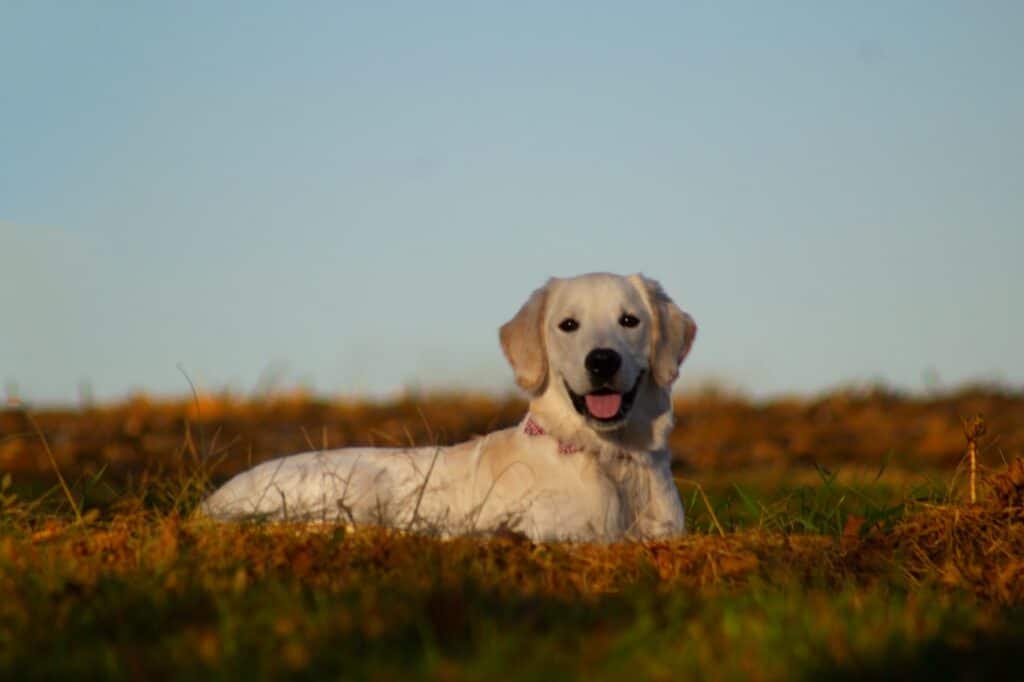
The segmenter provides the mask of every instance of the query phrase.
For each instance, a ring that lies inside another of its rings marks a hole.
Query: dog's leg
[[[647,473],[648,478],[646,491],[649,497],[638,511],[631,533],[642,538],[653,538],[677,536],[685,533],[685,514],[678,490],[672,477],[669,454],[665,452],[651,453],[652,461]]]

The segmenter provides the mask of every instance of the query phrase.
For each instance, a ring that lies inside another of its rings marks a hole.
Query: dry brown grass
[[[516,423],[527,408],[521,399],[446,395],[410,396],[390,402],[324,401],[299,393],[253,401],[230,396],[200,396],[197,400],[159,401],[141,395],[120,404],[78,410],[9,408],[0,412],[0,469],[16,473],[45,475],[53,468],[26,414],[32,413],[44,432],[60,467],[70,476],[94,473],[105,466],[113,475],[199,459],[218,463],[216,473],[225,476],[271,456],[313,448],[370,445],[447,444]],[[963,417],[983,413],[990,436],[978,444],[981,465],[997,466],[1024,451],[1024,394],[972,389],[941,397],[917,399],[879,391],[838,393],[811,400],[782,400],[760,404],[710,395],[677,399],[678,425],[669,442],[680,465],[698,471],[741,471],[756,467],[791,467],[811,464],[873,467],[893,455],[905,466],[954,467],[964,455]]]
[[[912,585],[925,581],[968,590],[984,598],[1007,604],[1024,605],[1024,507],[1021,503],[1024,492],[1024,462],[1018,458],[1005,470],[995,473],[986,481],[989,492],[978,504],[937,506],[923,505],[913,511],[887,532],[870,532],[853,543],[845,558],[847,570],[856,575],[872,575],[884,570],[899,570]]]

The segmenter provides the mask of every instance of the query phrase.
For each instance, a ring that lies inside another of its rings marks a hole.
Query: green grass
[[[559,679],[568,676],[607,679],[763,679],[966,678],[1013,673],[1015,652],[1024,641],[1024,617],[1014,603],[999,603],[964,585],[950,584],[942,572],[908,575],[898,558],[869,570],[847,560],[842,533],[851,515],[864,520],[859,529],[884,536],[922,501],[948,504],[949,491],[929,476],[836,474],[820,471],[707,478],[708,503],[693,487],[682,483],[692,536],[678,542],[610,547],[537,546],[514,539],[441,541],[378,531],[308,530],[271,525],[225,526],[186,517],[201,493],[194,478],[169,476],[126,481],[119,490],[97,475],[72,481],[71,490],[87,521],[76,524],[68,502],[53,488],[39,496],[38,482],[3,482],[0,494],[0,673],[11,679],[191,679],[200,678],[393,679]],[[718,539],[709,505],[729,537]]]
[[[708,477],[700,490],[680,479],[681,494],[687,511],[688,527],[693,532],[716,533],[715,519],[727,532],[753,528],[784,533],[808,533],[835,536],[842,534],[851,516],[861,521],[864,528],[878,526],[889,527],[903,516],[909,505],[922,503],[949,504],[956,499],[949,485],[940,478],[940,472],[916,471],[873,472],[854,471],[850,473],[816,468],[812,470],[747,472],[732,476],[719,475]],[[704,501],[701,490],[707,495],[708,501]]]
[[[620,593],[592,599],[510,594],[466,580],[382,581],[339,590],[316,590],[284,577],[263,580],[240,591],[205,589],[198,577],[179,593],[167,593],[163,575],[106,578],[77,595],[75,586],[31,586],[28,597],[49,607],[26,622],[17,623],[18,643],[4,641],[3,664],[22,679],[63,677],[144,678],[212,676],[261,679],[285,674],[320,679],[326,677],[555,679],[570,675],[610,679],[715,677],[719,679],[817,679],[823,674],[853,677],[866,671],[883,672],[896,665],[907,674],[1011,671],[1013,658],[973,660],[964,654],[980,644],[987,650],[1020,634],[1020,620],[995,621],[969,597],[923,589],[912,593],[889,586],[873,589],[759,585],[720,594],[661,589],[643,580]]]

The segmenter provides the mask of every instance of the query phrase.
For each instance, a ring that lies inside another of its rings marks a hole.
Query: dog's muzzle
[[[645,373],[641,371],[631,389],[623,393],[607,388],[599,388],[584,394],[578,394],[562,379],[566,389],[572,401],[574,407],[579,414],[605,426],[616,426],[627,417],[632,407]]]

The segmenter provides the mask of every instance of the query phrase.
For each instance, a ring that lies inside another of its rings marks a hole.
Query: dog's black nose
[[[621,356],[615,350],[604,348],[599,348],[593,350],[588,353],[585,359],[585,367],[593,379],[604,380],[611,379],[621,366]]]

